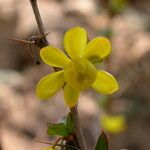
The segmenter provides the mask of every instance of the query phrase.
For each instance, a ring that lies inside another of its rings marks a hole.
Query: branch
[[[77,138],[80,149],[81,150],[87,150],[85,142],[83,135],[81,126],[80,125],[79,117],[78,113],[77,104],[76,106],[70,109],[70,110],[72,117],[75,127],[75,131]],[[30,0],[31,5],[35,16],[39,31],[41,36],[43,36],[45,34],[44,30],[44,26],[42,20],[37,4],[37,0]],[[42,38],[44,39],[44,43],[40,43],[40,45],[36,45],[41,48],[46,46],[49,45],[46,39],[46,37]]]
[[[54,146],[66,147],[71,148],[76,150],[80,150],[79,149],[73,146],[66,144],[67,145],[58,144],[58,143]],[[37,139],[35,139],[35,141],[41,143],[51,145],[55,144],[53,143],[48,141],[44,141]]]
[[[42,19],[37,5],[37,0],[30,0],[32,6],[32,10],[33,9],[36,20],[39,30],[39,31],[42,37],[43,34],[44,36],[44,27]]]
[[[79,144],[81,150],[87,150],[85,141],[82,130],[80,123],[78,109],[77,105],[73,106],[75,107],[70,108],[70,110],[72,118],[75,128],[75,132],[78,140],[78,144]]]
[[[45,34],[44,25],[39,11],[37,3],[37,0],[30,0],[31,5],[34,13],[35,17],[38,27],[41,37],[43,37],[42,40],[43,41],[40,41],[41,46],[40,44],[40,47],[38,44],[37,46],[41,48],[46,46],[49,45],[47,40],[46,39],[45,35],[44,37]],[[34,40],[35,36],[34,38],[33,36],[33,41],[35,41],[35,38]],[[32,39],[30,39],[31,40],[32,42]]]

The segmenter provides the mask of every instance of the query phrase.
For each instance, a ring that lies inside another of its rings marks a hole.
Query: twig
[[[32,10],[33,9],[36,20],[40,34],[42,35],[40,36],[44,35],[45,31],[44,33],[44,27],[40,13],[37,5],[37,0],[30,0],[32,6]]]
[[[46,45],[48,45],[48,40],[47,42],[45,35],[44,37],[45,33],[44,27],[43,23],[39,10],[37,3],[37,0],[30,0],[31,5],[35,16],[38,27],[41,37],[43,37],[43,41],[44,41],[42,44],[44,48]]]
[[[60,144],[57,143],[55,146],[65,147],[69,147],[74,149],[77,150],[81,150],[71,145],[65,144],[66,145]],[[54,143],[48,141],[44,141],[37,139],[35,139],[35,141],[41,143],[46,144],[53,145]]]
[[[78,110],[78,106],[76,104],[74,107],[70,108],[71,115],[75,128],[75,132],[78,140],[78,144],[79,144],[81,150],[87,150],[85,141],[82,130],[80,123]]]
[[[80,150],[87,150],[85,142],[82,131],[82,127],[81,129],[79,118],[77,104],[76,106],[71,108],[70,110],[72,117],[75,127],[75,131],[77,138]],[[42,37],[45,33],[44,32],[44,27],[41,17],[37,4],[37,0],[30,0],[32,7],[36,20],[39,30],[39,31]],[[41,43],[40,48],[42,47],[46,47],[44,46],[48,45],[48,43],[46,39],[46,37],[42,38],[45,39],[43,40],[47,42],[43,44],[44,43]]]
[[[35,139],[35,142],[37,142],[45,144],[53,145],[54,143],[53,142],[38,140],[40,139]],[[56,146],[63,146],[64,148],[64,145],[60,144],[57,143]]]
[[[55,148],[59,142],[64,138],[60,137],[58,138],[57,138],[55,142],[53,144],[52,148]]]

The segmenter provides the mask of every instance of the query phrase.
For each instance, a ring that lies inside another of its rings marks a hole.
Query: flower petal
[[[102,128],[106,131],[112,133],[119,133],[125,130],[126,126],[126,121],[124,116],[122,115],[114,115],[116,116],[110,115],[105,114],[101,116],[100,120]]]
[[[66,64],[67,64],[71,61],[70,60],[60,49],[50,46],[46,46],[48,47],[45,47],[40,50],[40,55],[43,61],[47,64],[54,67],[59,67],[64,68]]]
[[[100,61],[106,57],[111,51],[111,46],[110,41],[106,38],[102,37],[98,37],[89,42],[84,50],[83,55],[84,57],[93,62],[97,62]]]
[[[58,71],[60,72],[55,72],[44,77],[40,80],[36,88],[36,94],[38,98],[43,100],[46,99],[50,98],[52,96],[62,87],[65,82],[64,77],[64,71]]]
[[[72,107],[77,103],[79,95],[79,91],[78,91],[74,89],[68,84],[66,84],[64,88],[64,97],[66,104],[70,107]]]
[[[116,80],[112,75],[107,72],[102,70],[98,70],[97,72],[97,76],[95,81],[92,86],[92,88],[93,88],[97,91],[103,94],[111,94],[116,91],[118,90],[118,84]]]
[[[86,46],[87,42],[87,34],[85,29],[80,27],[74,27],[67,31],[64,37],[64,47],[69,56],[72,58],[78,57],[82,55],[83,50]]]

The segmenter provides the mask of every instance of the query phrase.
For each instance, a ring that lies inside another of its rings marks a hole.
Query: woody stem
[[[71,114],[73,121],[73,122],[75,126],[75,131],[77,138],[80,150],[87,150],[86,146],[85,141],[82,130],[79,119],[78,108],[77,104],[76,106],[75,106],[71,108],[70,109]],[[41,48],[47,46],[45,45],[49,45],[47,41],[45,36],[43,36],[45,33],[44,30],[44,24],[43,24],[41,16],[39,10],[37,3],[37,0],[30,0],[31,5],[34,13],[35,17],[38,27],[41,37],[42,35],[44,40],[45,42],[46,40],[46,43],[42,43],[41,41],[41,45],[36,45],[39,46]]]

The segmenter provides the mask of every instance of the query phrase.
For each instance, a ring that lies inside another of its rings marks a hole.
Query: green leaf
[[[108,150],[108,140],[104,132],[102,130],[102,132],[98,139],[95,150]]]
[[[53,135],[53,136],[57,135],[61,136],[65,136],[69,135],[69,133],[67,129],[65,124],[63,123],[57,123],[59,124],[54,124],[49,126],[47,131],[48,135]]]
[[[74,131],[74,126],[71,116],[70,112],[67,117],[66,124],[67,129],[69,133],[73,133]]]

